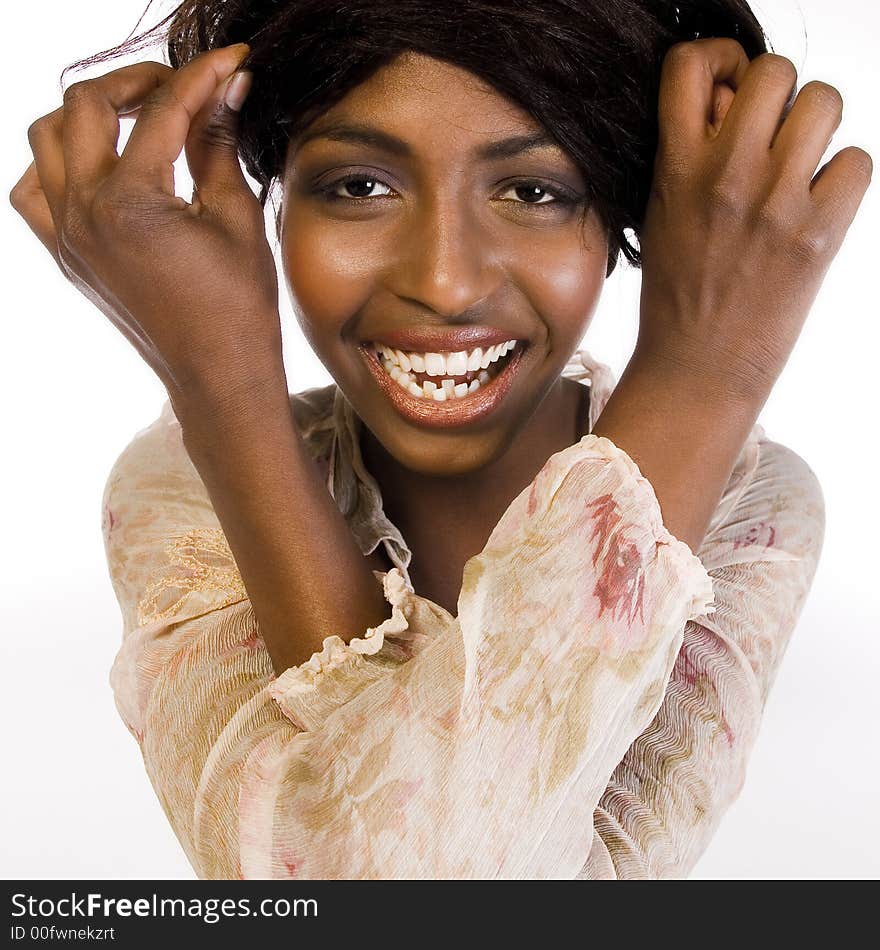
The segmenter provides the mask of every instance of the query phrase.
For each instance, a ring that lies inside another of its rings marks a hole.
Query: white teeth
[[[391,348],[381,343],[375,344],[376,351],[381,354],[382,360],[398,366],[405,372],[428,373],[433,376],[454,375],[462,375],[467,372],[487,368],[489,364],[510,352],[515,346],[517,341],[512,339],[488,348],[477,347],[472,350],[440,353],[416,353]]]
[[[425,370],[429,375],[436,376],[443,376],[446,371],[446,361],[443,355],[438,353],[425,353]]]
[[[401,387],[417,398],[433,399],[437,401],[444,401],[462,398],[476,391],[490,379],[488,372],[481,371],[480,376],[485,379],[475,378],[469,383],[462,382],[456,385],[451,378],[444,378],[439,386],[431,380],[427,380],[421,386],[410,374],[402,372],[397,364],[392,364],[390,373]]]
[[[467,372],[468,364],[468,355],[466,351],[459,351],[448,354],[446,358],[446,371],[449,376],[461,375]]]
[[[409,353],[377,343],[374,347],[386,372],[404,389],[414,397],[445,401],[459,399],[477,391],[491,380],[492,376],[487,370],[489,366],[514,349],[517,341],[512,339],[485,349],[478,347],[470,351],[435,353]],[[462,375],[475,371],[478,375],[469,382],[456,383],[449,377]],[[438,379],[427,379],[421,385],[413,374],[428,374]]]

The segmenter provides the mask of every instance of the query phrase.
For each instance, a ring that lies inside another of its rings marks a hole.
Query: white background
[[[0,607],[3,746],[1,875],[5,878],[194,878],[149,783],[136,745],[116,713],[107,676],[121,638],[121,619],[106,569],[99,505],[107,473],[133,434],[157,416],[165,390],[126,340],[65,278],[10,205],[0,208],[5,297],[2,387],[4,462],[0,471],[4,534]],[[769,436],[794,448],[815,470],[826,493],[827,535],[820,569],[767,705],[744,789],[691,877],[698,878],[874,878],[879,872],[877,728],[880,633],[877,407],[878,312],[876,290],[877,179],[832,267],[793,355],[759,419]],[[25,134],[29,122],[61,105],[61,67],[124,40],[143,11],[141,0],[82,0],[74,4],[13,5],[7,10],[0,180],[5,195],[32,159]],[[819,78],[840,88],[846,104],[844,121],[827,157],[849,143],[864,147],[880,163],[877,117],[879,16],[875,0],[762,0],[753,4],[776,48],[797,64],[802,82]],[[631,350],[637,323],[638,273],[620,265],[608,284],[584,346],[620,374]],[[289,386],[293,391],[331,382],[283,308]],[[68,73],[67,83],[124,65],[123,59],[90,71]],[[152,48],[136,58],[163,58]]]

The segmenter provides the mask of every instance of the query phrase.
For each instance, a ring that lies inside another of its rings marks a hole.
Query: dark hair
[[[579,166],[588,184],[587,198],[609,232],[609,274],[621,251],[632,265],[640,266],[640,252],[624,234],[629,229],[638,237],[650,190],[657,139],[657,102],[661,65],[667,49],[677,42],[705,37],[732,37],[742,45],[750,59],[768,50],[766,36],[746,0],[441,0],[301,0],[185,0],[155,26],[106,51],[71,64],[67,69],[99,62],[140,49],[156,35],[166,38],[169,64],[176,69],[206,50],[245,41],[252,49],[243,66],[253,71],[253,85],[241,116],[240,155],[249,174],[260,186],[260,202],[264,207],[272,185],[283,173],[288,142],[351,89],[404,51],[411,50],[457,65],[481,77],[538,121]]]

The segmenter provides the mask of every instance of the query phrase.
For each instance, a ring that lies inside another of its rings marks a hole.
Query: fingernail
[[[224,97],[225,106],[234,111],[240,111],[243,104],[250,90],[252,77],[251,71],[247,70],[242,70],[234,73],[227,82]]]

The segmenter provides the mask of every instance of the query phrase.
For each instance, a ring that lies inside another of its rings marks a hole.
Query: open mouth
[[[446,353],[408,353],[379,344],[370,344],[385,372],[403,389],[416,398],[431,399],[438,402],[464,398],[476,392],[501,373],[510,360],[518,342],[512,339],[492,347]]]
[[[463,425],[485,416],[499,405],[510,389],[527,344],[512,338],[493,346],[453,352],[405,352],[374,341],[360,345],[373,376],[401,415],[423,426],[436,427]]]

